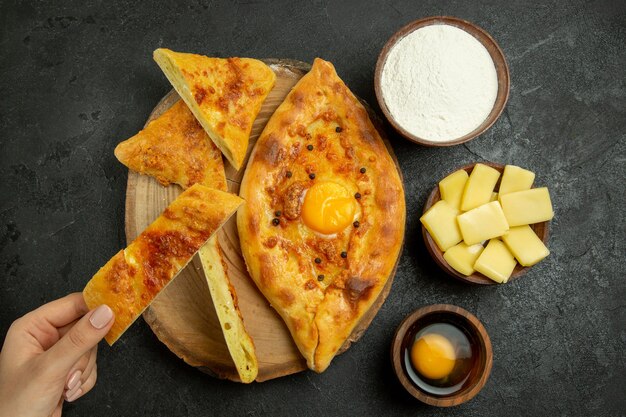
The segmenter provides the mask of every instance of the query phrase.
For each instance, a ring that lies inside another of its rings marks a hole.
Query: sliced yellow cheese
[[[473,169],[469,177],[464,190],[460,208],[463,211],[467,211],[489,202],[491,198],[494,188],[501,174],[495,169],[483,164],[476,164]]]
[[[501,283],[506,283],[514,270],[516,263],[515,259],[504,243],[498,239],[491,239],[476,261],[474,269],[496,282]]]
[[[502,236],[502,239],[512,253],[520,264],[527,267],[534,265],[549,255],[550,252],[541,240],[529,225],[523,226],[513,227]]]
[[[520,191],[499,196],[500,203],[510,227],[537,223],[553,219],[554,214],[548,189],[544,187],[541,188],[536,188],[524,191]]]
[[[440,200],[429,209],[420,219],[421,222],[427,230],[439,248],[444,251],[455,245],[462,240],[461,234],[456,220],[459,210],[453,207],[444,200]]]
[[[449,265],[458,272],[466,276],[468,276],[475,272],[474,265],[477,259],[482,252],[484,248],[481,244],[477,244],[469,246],[462,242],[461,242],[456,245],[448,249],[444,254],[444,258]]]
[[[459,170],[444,178],[439,183],[439,188],[442,200],[444,200],[453,207],[458,208],[460,207],[461,200],[465,186],[469,176],[465,170]]]
[[[480,206],[462,214],[457,217],[458,224],[463,239],[467,245],[472,245],[496,237],[501,236],[510,228],[499,202],[495,201]]]
[[[496,192],[492,192],[492,193],[491,197],[489,201],[491,202],[493,201],[497,201],[498,199],[498,193]]]
[[[506,165],[504,171],[499,189],[500,195],[530,189],[534,181],[535,175],[533,172],[513,165]]]

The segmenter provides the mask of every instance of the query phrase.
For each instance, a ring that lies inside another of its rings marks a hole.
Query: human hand
[[[74,293],[44,305],[16,320],[8,330],[0,355],[0,417],[18,416],[23,417],[61,417],[63,401],[75,401],[93,388],[97,377],[96,359],[98,343],[106,334],[114,323],[114,314],[108,306],[103,305],[89,312],[81,293]]]

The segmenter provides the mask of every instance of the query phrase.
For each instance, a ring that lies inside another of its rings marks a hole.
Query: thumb
[[[45,353],[49,361],[51,366],[65,373],[86,353],[96,345],[108,332],[112,326],[114,321],[114,312],[106,305],[101,305],[84,316],[55,344]]]

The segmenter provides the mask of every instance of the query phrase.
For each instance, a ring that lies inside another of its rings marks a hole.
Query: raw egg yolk
[[[427,378],[435,380],[443,378],[449,375],[454,368],[456,357],[454,348],[451,342],[445,337],[439,334],[431,333],[421,336],[413,345],[411,351],[411,363],[418,373]]]
[[[334,182],[319,182],[310,187],[305,196],[302,208],[302,218],[304,223],[310,228],[322,234],[334,234],[344,229],[353,222],[356,210],[356,204],[352,196],[345,187]]]

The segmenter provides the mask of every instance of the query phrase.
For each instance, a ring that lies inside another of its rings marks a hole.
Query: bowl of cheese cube
[[[484,285],[505,283],[524,274],[528,269],[549,255],[547,244],[549,230],[548,222],[555,216],[547,187],[534,187],[535,173],[517,166],[486,162],[466,165],[454,171],[439,182],[426,201],[421,221],[424,240],[428,250],[438,265],[451,276],[465,282]]]

